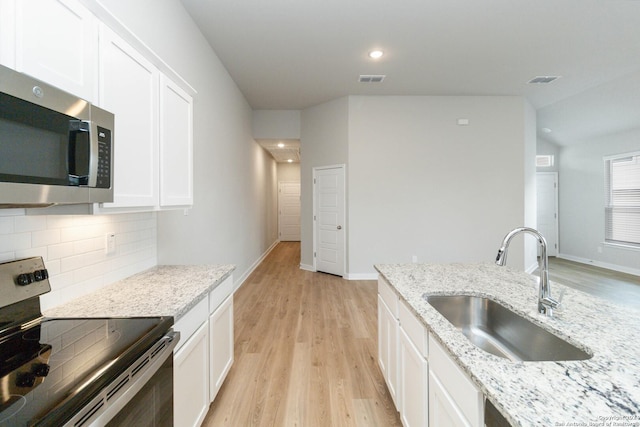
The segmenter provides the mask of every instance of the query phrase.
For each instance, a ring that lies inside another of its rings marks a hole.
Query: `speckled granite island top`
[[[173,316],[175,322],[185,314],[212,290],[231,274],[236,267],[233,265],[160,265],[100,289],[97,291],[46,311],[43,314],[48,317],[124,317],[147,316]]]
[[[410,305],[429,330],[447,349],[452,357],[513,426],[615,425],[640,426],[640,310],[614,304],[558,284],[552,283],[552,295],[557,298],[564,288],[563,307],[551,319],[537,313],[537,277],[506,268],[488,264],[432,264],[387,264],[374,267],[395,289],[398,295]],[[422,297],[433,294],[446,295],[471,295],[491,298],[593,355],[590,360],[555,362],[513,362],[487,353],[471,344],[465,337]]]

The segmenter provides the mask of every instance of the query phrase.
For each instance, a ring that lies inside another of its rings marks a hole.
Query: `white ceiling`
[[[241,0],[181,0],[254,109],[301,109],[347,95],[523,95],[538,109],[538,127],[553,129],[543,137],[561,145],[598,135],[640,127],[640,0]],[[380,84],[358,83],[359,74],[384,74],[387,78]],[[526,84],[535,76],[563,76],[547,86]],[[367,52],[374,48],[382,49],[386,56],[376,61],[367,58]]]

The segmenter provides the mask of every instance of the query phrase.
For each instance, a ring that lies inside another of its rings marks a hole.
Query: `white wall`
[[[148,213],[93,216],[47,215],[27,216],[23,209],[0,210],[0,262],[41,255],[49,272],[52,291],[41,298],[42,308],[46,310],[155,265],[157,261],[156,256],[156,213]],[[105,251],[105,233],[116,233],[116,248],[115,253],[107,255]]]
[[[296,181],[300,182],[300,163],[277,163],[277,177],[278,182],[288,181],[292,182]]]
[[[252,111],[242,94],[178,0],[166,1],[140,0],[133,2],[124,2],[117,0],[103,0],[104,5],[110,10],[198,92],[194,99],[194,206],[185,217],[182,211],[163,212],[158,214],[158,262],[164,264],[231,263],[238,265],[234,280],[242,279],[260,258],[277,240],[277,182],[275,161],[252,138]]]
[[[194,206],[187,217],[180,211],[99,216],[26,216],[23,210],[0,210],[0,261],[35,255],[41,255],[51,273],[52,292],[43,298],[43,308],[49,308],[160,263],[232,263],[238,265],[235,276],[237,284],[277,239],[277,171],[275,162],[252,138],[252,111],[241,93],[178,0],[124,2],[117,0],[102,0],[102,4],[126,27],[196,89],[197,94],[194,98]],[[104,239],[107,232],[116,232],[116,252],[113,256],[104,254]]]
[[[534,169],[525,170],[525,161],[533,164],[535,153],[535,112],[521,97],[356,97],[349,98],[348,226],[349,250],[348,273],[355,276],[374,273],[373,263],[411,262],[414,254],[420,262],[492,262],[502,238],[509,230],[526,222],[525,197],[530,190],[524,187],[535,180]],[[522,269],[524,265],[523,244],[514,241],[509,258],[509,266]],[[457,118],[470,119],[470,126],[457,126]]]
[[[535,160],[537,147],[536,128],[536,111],[530,103],[524,100],[524,155],[523,159],[524,171],[524,217],[523,225],[537,229],[537,193]],[[524,269],[529,272],[533,272],[537,267],[537,248],[538,244],[536,238],[529,235],[525,238],[524,255]]]
[[[346,164],[348,157],[348,126],[349,100],[346,96],[326,103],[303,110],[301,116],[301,265],[309,270],[313,264],[313,224],[312,220],[313,210],[313,201],[312,172],[314,167],[342,164]]]
[[[611,134],[563,147],[560,154],[559,189],[559,226],[561,257],[587,262],[640,275],[640,250],[627,249],[603,244],[605,220],[604,207],[604,166],[603,157],[618,154],[640,150],[640,129],[628,132]]]
[[[300,124],[301,114],[300,110],[254,110],[252,124],[254,139],[300,139]]]

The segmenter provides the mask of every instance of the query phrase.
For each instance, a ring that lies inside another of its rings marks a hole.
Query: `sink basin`
[[[467,337],[472,344],[492,354],[515,361],[561,361],[590,359],[591,355],[538,326],[491,299],[471,296],[426,296],[426,301],[431,305]]]

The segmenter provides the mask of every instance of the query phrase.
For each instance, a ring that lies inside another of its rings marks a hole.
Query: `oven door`
[[[173,351],[179,339],[179,332],[170,331],[155,344],[142,356],[86,406],[79,411],[65,426],[81,427],[90,426],[126,426],[171,427],[173,423]]]
[[[108,427],[123,426],[138,426],[169,427],[173,426],[173,358],[170,354],[164,363],[142,388],[116,415],[107,425]]]

